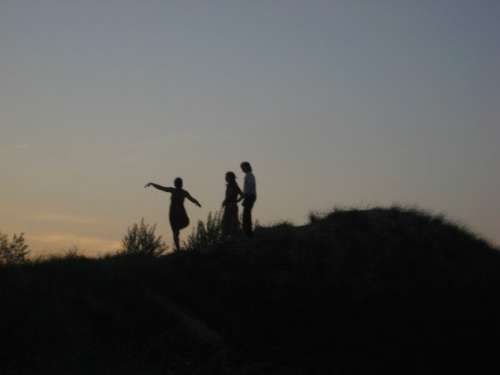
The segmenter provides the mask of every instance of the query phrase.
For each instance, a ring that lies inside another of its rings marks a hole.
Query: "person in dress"
[[[225,174],[226,186],[225,198],[222,204],[223,208],[224,208],[222,220],[222,231],[224,235],[229,236],[235,235],[239,232],[240,228],[240,224],[238,214],[238,202],[243,199],[243,194],[241,190],[236,181],[236,175],[230,171]]]
[[[145,189],[151,186],[159,190],[166,192],[171,193],[171,202],[169,212],[169,218],[174,240],[176,250],[180,251],[179,237],[180,231],[189,225],[189,219],[184,204],[186,198],[199,207],[202,205],[196,199],[191,196],[189,192],[183,189],[183,180],[179,177],[174,180],[174,187],[167,187],[151,182],[145,185]]]

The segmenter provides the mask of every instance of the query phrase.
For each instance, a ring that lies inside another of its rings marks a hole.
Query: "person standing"
[[[222,231],[225,236],[232,236],[238,234],[240,228],[240,224],[238,214],[238,202],[243,198],[243,194],[241,190],[236,181],[236,175],[230,171],[225,174],[226,186],[225,198],[222,204],[223,209],[224,208],[222,220]]]
[[[243,200],[243,230],[245,234],[249,237],[253,237],[252,218],[252,210],[256,201],[257,196],[256,191],[256,180],[249,162],[246,161],[241,163],[241,168],[245,175],[244,179]]]
[[[174,180],[174,187],[167,187],[151,182],[145,185],[145,189],[151,186],[159,190],[166,192],[171,193],[171,202],[169,212],[170,223],[173,234],[175,246],[177,251],[180,251],[179,235],[181,230],[185,228],[189,225],[189,219],[184,205],[184,201],[186,198],[199,207],[202,205],[196,199],[191,196],[189,192],[183,189],[183,180],[179,177]]]

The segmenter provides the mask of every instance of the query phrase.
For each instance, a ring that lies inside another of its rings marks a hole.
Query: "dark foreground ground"
[[[94,259],[71,257],[0,268],[0,340],[3,348],[0,352],[0,374],[233,374],[237,375],[389,373],[414,374],[452,373],[461,370],[478,373],[487,368],[498,370],[498,343],[500,339],[500,252],[468,232],[439,218],[414,211],[393,208],[383,209],[336,211],[301,228],[285,224],[259,230],[254,240],[228,241],[205,251],[175,254],[157,258],[122,256]]]

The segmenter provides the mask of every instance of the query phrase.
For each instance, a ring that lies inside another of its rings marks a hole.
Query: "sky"
[[[169,195],[143,187],[150,181],[170,186],[176,176],[184,177],[185,188],[204,205],[201,209],[186,202],[192,224],[219,209],[225,193],[224,172],[237,171],[239,184],[244,180],[238,165],[244,160],[252,162],[258,186],[258,200],[253,213],[262,225],[288,220],[301,225],[311,211],[325,212],[334,207],[413,206],[443,214],[495,244],[500,245],[500,2],[496,0],[387,0],[305,1],[25,0],[0,0],[0,232],[10,234],[23,232],[35,255],[57,252],[76,246],[86,254],[97,255],[117,249],[128,227],[144,218],[170,243],[168,216]]]

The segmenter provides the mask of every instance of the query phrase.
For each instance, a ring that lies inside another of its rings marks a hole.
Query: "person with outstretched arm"
[[[174,187],[167,187],[151,182],[145,185],[145,189],[151,186],[159,190],[166,192],[171,193],[171,202],[169,212],[169,218],[174,240],[176,251],[180,251],[179,237],[180,231],[189,225],[189,219],[184,204],[186,198],[199,207],[201,207],[199,201],[192,197],[189,192],[183,189],[183,180],[178,177],[174,181]]]
[[[245,175],[244,179],[243,200],[243,221],[242,225],[244,233],[249,237],[253,237],[252,218],[252,210],[257,198],[256,187],[256,180],[253,174],[252,168],[249,162],[246,161],[241,163],[241,168]]]

